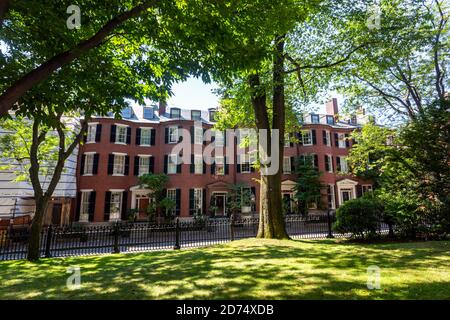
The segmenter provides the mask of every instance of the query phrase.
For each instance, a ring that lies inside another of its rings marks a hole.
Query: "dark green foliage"
[[[295,192],[295,198],[298,202],[299,208],[301,214],[308,214],[308,206],[311,202],[315,202],[317,204],[318,208],[322,208],[321,197],[321,191],[325,186],[321,182],[319,177],[323,174],[313,165],[313,161],[311,156],[305,156],[296,158],[295,172],[298,176],[296,181]]]
[[[336,216],[336,221],[333,227],[336,232],[343,233],[351,233],[352,237],[369,238],[374,236],[380,225],[382,214],[382,209],[379,203],[376,199],[372,199],[368,197],[363,197],[348,201],[343,204],[337,209]]]

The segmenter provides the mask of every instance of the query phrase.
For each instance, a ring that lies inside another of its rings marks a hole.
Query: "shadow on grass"
[[[439,242],[392,244],[354,244],[331,240],[306,241],[302,240],[284,241],[252,239],[201,249],[60,259],[49,259],[34,263],[19,261],[0,263],[0,298],[5,299],[162,299],[368,299],[441,299],[450,298],[450,279],[444,275],[450,273],[449,242]],[[366,286],[368,265],[378,265],[388,275],[382,279],[382,290],[368,290]],[[69,266],[80,266],[82,289],[70,291],[66,286]],[[435,278],[425,272],[431,268],[438,273]]]

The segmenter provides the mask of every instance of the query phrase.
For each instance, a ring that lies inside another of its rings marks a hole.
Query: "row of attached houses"
[[[73,220],[81,222],[103,222],[127,219],[131,208],[139,210],[139,216],[144,219],[147,206],[152,201],[148,191],[138,184],[139,176],[148,172],[168,174],[169,180],[164,193],[176,202],[175,214],[181,218],[189,218],[199,213],[217,217],[229,215],[230,211],[227,207],[227,195],[232,184],[243,184],[252,194],[252,206],[244,210],[257,213],[259,209],[259,173],[252,165],[254,157],[248,147],[244,148],[240,142],[241,133],[233,134],[228,131],[204,133],[214,126],[215,108],[205,111],[174,108],[167,109],[163,103],[158,106],[128,109],[120,120],[104,117],[91,120],[85,142],[80,147],[77,175],[78,191]],[[294,189],[296,177],[294,170],[295,160],[309,155],[314,164],[323,174],[321,178],[326,187],[323,191],[322,207],[313,202],[309,206],[312,211],[325,208],[334,209],[345,201],[360,196],[372,188],[371,183],[346,174],[348,169],[346,157],[352,144],[349,134],[360,127],[369,118],[362,114],[347,120],[339,120],[337,100],[333,99],[326,106],[327,114],[304,114],[301,134],[290,136],[283,149],[282,178],[282,194],[289,207],[288,212],[295,213]],[[183,144],[191,149],[189,161],[181,162],[176,147]],[[210,143],[221,150],[218,154],[214,153],[211,161],[206,161],[202,155],[207,152]]]
[[[252,204],[241,210],[247,213],[259,213],[259,173],[252,165],[255,157],[250,147],[243,147],[240,140],[249,132],[245,130],[237,132],[228,130],[223,132],[210,130],[214,127],[216,110],[187,110],[167,107],[163,102],[159,106],[135,107],[124,110],[121,119],[110,117],[97,117],[90,120],[85,140],[67,162],[64,173],[49,207],[45,223],[64,224],[75,222],[91,222],[96,223],[128,219],[131,209],[138,210],[140,219],[146,219],[147,208],[152,200],[150,192],[138,184],[139,176],[148,173],[166,173],[170,178],[164,191],[167,197],[172,198],[177,205],[173,213],[181,218],[189,218],[197,214],[219,217],[230,215],[230,211],[227,205],[227,197],[231,185],[241,184],[251,192]],[[311,211],[336,208],[345,201],[360,196],[365,192],[372,189],[371,183],[348,175],[347,156],[353,143],[349,136],[352,131],[359,129],[369,118],[362,113],[347,120],[339,119],[337,99],[332,99],[326,106],[326,114],[303,114],[301,132],[288,136],[283,150],[282,177],[282,194],[287,207],[287,213],[297,213],[297,207],[294,198],[295,175],[295,162],[309,155],[315,167],[322,172],[321,179],[324,186],[321,202],[308,204]],[[32,187],[28,184],[13,182],[14,178],[11,172],[1,171],[0,176],[0,218],[9,219],[13,217],[32,213],[34,208]],[[212,159],[208,158],[205,154],[212,154]]]

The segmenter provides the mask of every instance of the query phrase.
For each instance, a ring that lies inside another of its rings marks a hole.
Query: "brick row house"
[[[134,107],[124,111],[121,120],[110,117],[98,117],[90,121],[85,141],[80,147],[77,175],[77,199],[72,220],[79,222],[107,222],[127,219],[130,209],[139,209],[141,218],[145,218],[146,208],[152,200],[148,190],[143,189],[138,182],[139,175],[147,173],[165,173],[170,177],[164,193],[176,202],[175,214],[181,218],[190,218],[196,213],[219,217],[228,215],[227,196],[231,184],[242,184],[251,191],[252,205],[243,209],[243,212],[258,212],[259,198],[258,172],[252,167],[253,155],[240,147],[241,134],[234,137],[233,132],[206,131],[214,126],[215,109],[203,110],[184,110],[177,108],[168,108],[163,102],[159,106],[145,107]],[[323,172],[321,179],[328,186],[323,191],[323,203],[332,210],[345,201],[359,196],[372,188],[371,183],[345,174],[348,170],[346,157],[353,142],[348,137],[352,131],[359,128],[368,119],[363,113],[347,121],[339,120],[337,100],[333,99],[327,105],[327,114],[304,114],[302,122],[302,132],[297,139],[287,139],[284,149],[282,188],[283,198],[290,204],[289,213],[295,213],[294,188],[296,177],[293,171],[295,159],[304,156],[311,156],[316,167]],[[174,147],[180,143],[192,148],[189,163],[179,163]],[[201,154],[212,145],[223,148],[223,154],[215,154],[211,163],[205,161]],[[310,208],[313,212],[317,209],[317,204],[311,203]],[[230,154],[226,148],[234,148]],[[189,132],[186,140],[184,133]]]

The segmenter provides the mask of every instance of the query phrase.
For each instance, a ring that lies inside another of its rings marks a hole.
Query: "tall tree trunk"
[[[279,166],[282,164],[283,157],[281,150],[283,150],[284,140],[285,113],[284,96],[284,80],[283,76],[284,62],[283,52],[284,48],[284,44],[283,37],[277,37],[276,49],[274,54],[273,65],[273,111],[272,128],[271,128],[267,110],[266,100],[266,96],[265,92],[261,92],[259,76],[255,75],[251,76],[249,81],[252,92],[252,103],[255,113],[256,125],[257,129],[266,129],[268,134],[267,141],[267,153],[268,157],[278,157]],[[261,174],[260,191],[260,216],[259,227],[257,237],[262,238],[288,239],[283,215],[281,185],[281,171],[278,167],[275,175],[265,175]],[[277,129],[279,133],[278,150],[278,154],[274,155],[271,146],[272,142],[271,134]]]
[[[49,200],[48,198],[42,197],[38,197],[36,200],[36,207],[35,214],[32,221],[30,233],[29,244],[27,254],[27,259],[30,261],[37,261],[40,257],[40,252],[41,234],[43,219],[45,215]]]

